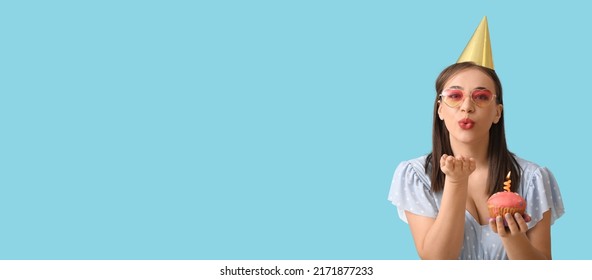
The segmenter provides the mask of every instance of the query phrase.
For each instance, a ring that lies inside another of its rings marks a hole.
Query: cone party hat
[[[458,59],[457,63],[469,61],[481,66],[489,68],[493,70],[494,68],[488,26],[486,15],[481,21],[464,50]]]

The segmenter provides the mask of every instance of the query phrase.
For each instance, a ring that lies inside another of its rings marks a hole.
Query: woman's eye
[[[448,95],[448,99],[449,98],[453,100],[458,100],[462,99],[462,95],[457,93],[452,93]]]
[[[486,93],[477,93],[473,95],[475,100],[483,101],[487,101],[490,100],[491,96],[490,94]]]

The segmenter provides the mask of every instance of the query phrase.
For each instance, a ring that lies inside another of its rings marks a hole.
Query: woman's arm
[[[466,200],[468,188],[468,177],[475,169],[475,163],[473,159],[467,159],[463,157],[455,158],[452,156],[443,155],[440,161],[441,170],[446,174],[445,185],[442,198],[441,206],[438,214],[435,219],[413,214],[407,211],[405,213],[408,221],[418,254],[421,259],[458,259],[463,243],[465,218]]]
[[[551,211],[549,210],[543,214],[543,218],[532,228],[529,231],[526,223],[521,215],[517,215],[513,218],[510,216],[505,217],[509,228],[504,227],[501,217],[496,220],[490,221],[490,228],[501,237],[503,245],[505,249],[509,259],[515,260],[522,259],[533,260],[537,259],[548,260],[552,259],[551,252],[551,236],[550,229]]]

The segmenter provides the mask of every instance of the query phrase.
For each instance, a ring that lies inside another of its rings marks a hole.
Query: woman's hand
[[[467,158],[463,156],[457,157],[447,155],[443,154],[440,160],[440,167],[442,171],[446,176],[446,179],[454,183],[463,182],[467,182],[469,176],[476,168],[476,164],[474,158]]]
[[[528,231],[528,227],[526,223],[530,221],[531,217],[527,214],[522,215],[516,212],[513,216],[508,213],[504,216],[506,217],[498,216],[495,218],[490,218],[489,225],[493,232],[497,233],[502,238],[515,236],[524,234]]]

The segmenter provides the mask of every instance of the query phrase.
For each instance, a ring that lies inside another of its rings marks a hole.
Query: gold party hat
[[[490,42],[489,32],[488,28],[487,17],[485,16],[482,20],[472,36],[458,60],[457,63],[461,62],[470,61],[475,63],[478,65],[489,68],[493,70],[494,68],[492,53]]]

